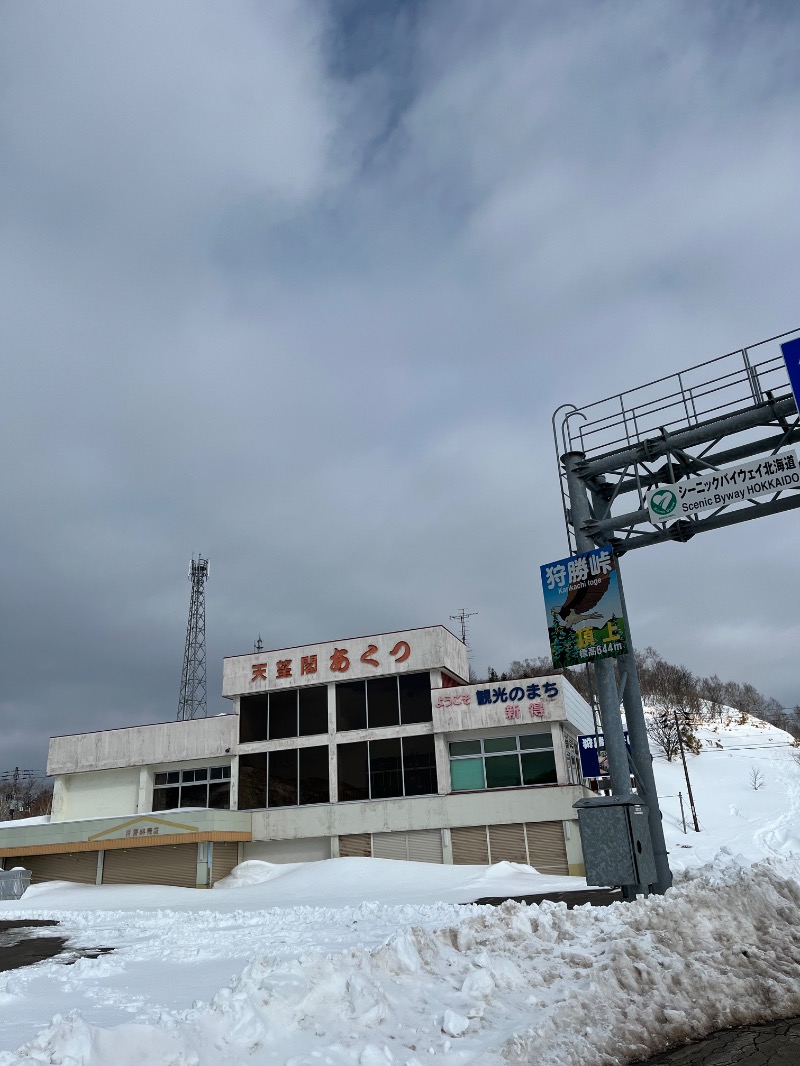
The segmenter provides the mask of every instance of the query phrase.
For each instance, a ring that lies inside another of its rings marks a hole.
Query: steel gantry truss
[[[618,556],[634,549],[666,541],[686,542],[698,534],[800,506],[800,493],[790,487],[765,500],[752,499],[667,523],[652,523],[645,502],[647,492],[658,485],[671,484],[741,462],[771,455],[800,441],[800,420],[778,342],[800,335],[800,330],[778,336],[581,408],[565,404],[552,416],[557,458],[575,455],[574,471],[592,494],[591,517],[583,528],[596,544],[611,544]],[[560,460],[558,467],[570,550],[576,547],[567,469]]]
[[[679,485],[681,481],[742,462],[768,458],[800,441],[800,418],[778,343],[800,335],[797,329],[581,408],[566,403],[553,414],[553,429],[566,530],[570,554],[610,545],[617,557],[633,549],[668,541],[686,542],[699,533],[800,507],[800,488],[778,490],[769,499],[751,498],[668,522],[652,522],[646,504],[647,492],[661,485]],[[611,658],[593,661],[613,794],[623,796],[630,793],[631,770],[646,807],[657,875],[653,886],[622,886],[627,899],[642,891],[666,892],[672,881],[664,837],[621,574],[617,566],[629,652],[617,658],[617,670]],[[624,703],[631,753],[626,750],[619,704]]]

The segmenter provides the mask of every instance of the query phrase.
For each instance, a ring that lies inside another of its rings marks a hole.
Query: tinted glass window
[[[554,754],[550,752],[539,752],[525,753],[521,756],[523,779],[523,783],[527,785],[533,785],[553,783],[557,782],[556,768]]]
[[[403,795],[401,748],[399,737],[398,738],[371,741],[369,746],[371,799],[378,799],[399,796]]]
[[[245,743],[267,740],[268,714],[268,704],[269,698],[267,694],[242,697],[240,701],[239,728],[239,736],[240,742]]]
[[[449,748],[451,756],[474,755],[479,755],[481,752],[481,745],[479,740],[474,741],[454,742],[450,743]]]
[[[357,681],[336,684],[336,702],[337,730],[342,731],[366,728],[366,687],[364,681]]]
[[[299,698],[299,736],[309,736],[328,732],[328,714],[327,705],[328,699],[327,686],[314,686],[298,690]]]
[[[298,733],[297,714],[297,689],[271,693],[269,699],[269,739],[278,739],[296,737]]]
[[[205,808],[207,805],[207,784],[200,784],[198,785],[189,785],[181,788],[180,803],[180,807],[201,807]]]
[[[258,809],[266,807],[266,768],[267,758],[265,752],[240,756],[239,761],[238,801],[239,809],[245,810],[252,809]]]
[[[401,719],[402,724],[432,721],[432,711],[430,681],[430,675],[427,673],[398,675],[400,697]]]
[[[367,763],[367,742],[362,742],[347,744],[338,744],[337,749],[338,775],[338,795],[339,801],[359,800],[368,799]]]
[[[387,677],[367,680],[367,687],[368,725],[372,728],[395,725],[399,723],[398,683],[396,677]]]
[[[517,750],[517,745],[516,736],[493,738],[483,740],[485,753],[500,752],[509,752]]]
[[[270,752],[268,756],[268,786],[267,801],[268,807],[280,807],[297,804],[297,748],[284,751]]]
[[[153,799],[153,811],[176,809],[179,805],[179,787],[168,787],[154,790]]]
[[[521,749],[530,749],[553,748],[552,736],[550,732],[531,735],[520,736],[519,740]]]
[[[515,754],[501,755],[484,759],[485,764],[486,782],[487,788],[512,787],[521,785],[519,756]]]
[[[464,790],[483,789],[485,785],[483,763],[483,758],[458,759],[450,763],[451,781],[451,786],[454,791]]]
[[[405,796],[415,795],[436,794],[438,790],[435,755],[434,740],[432,734],[423,736],[407,737],[402,738]]]
[[[327,803],[330,799],[328,749],[327,745],[299,749],[299,804]]]
[[[216,809],[229,809],[230,805],[230,782],[214,782],[209,787],[209,792],[208,807]]]

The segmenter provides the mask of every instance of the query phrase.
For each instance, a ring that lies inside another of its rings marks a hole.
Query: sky
[[[3,331],[0,401],[1,769],[44,767],[49,736],[169,719],[177,716],[193,553],[211,559],[206,595],[209,714],[230,709],[220,695],[222,656],[250,652],[259,633],[268,649],[439,623],[467,607],[476,670],[547,652],[538,566],[567,554],[549,418],[560,403],[581,405],[799,326],[796,262],[800,245],[797,33],[800,8],[775,2],[670,3],[443,0],[270,1],[140,0],[0,1],[0,303]],[[796,511],[629,554],[623,563],[633,639],[698,672],[751,683],[788,706],[798,703]]]

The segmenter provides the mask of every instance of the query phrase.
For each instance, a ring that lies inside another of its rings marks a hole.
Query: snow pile
[[[796,922],[800,887],[774,863],[744,869],[731,862],[687,874],[668,895],[625,905],[567,911],[563,904],[462,908],[460,920],[432,929],[416,923],[370,948],[352,946],[336,954],[310,950],[288,959],[269,955],[254,958],[210,1003],[179,1012],[165,1011],[153,1023],[101,1029],[76,1016],[57,1019],[18,1053],[0,1054],[0,1066],[30,1066],[31,1062],[87,1066],[140,1066],[143,1061],[161,1066],[224,1066],[235,1063],[348,1066],[420,1066],[435,1054],[454,1064],[535,1063],[540,1066],[608,1065],[634,1061],[674,1043],[698,1038],[717,1028],[800,1013],[800,932]]]

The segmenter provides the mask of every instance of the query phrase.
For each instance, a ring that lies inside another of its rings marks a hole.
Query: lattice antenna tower
[[[177,720],[187,720],[207,716],[206,691],[205,601],[205,585],[209,575],[209,560],[198,556],[197,561],[193,556],[188,577],[191,583],[191,595],[181,682],[179,708]]]
[[[459,621],[461,630],[461,639],[467,648],[468,656],[468,660],[471,660],[472,651],[469,641],[469,628],[467,620],[471,617],[476,616],[479,612],[469,612],[463,607],[458,613],[450,616],[450,619]]]

